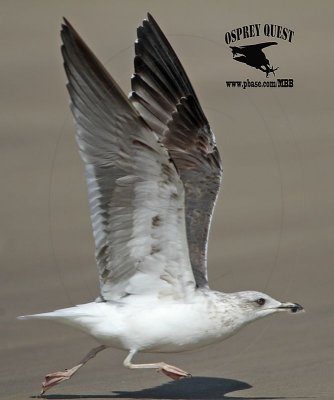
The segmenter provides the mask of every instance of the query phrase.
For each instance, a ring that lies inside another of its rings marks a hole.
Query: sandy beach
[[[224,181],[213,220],[209,248],[209,277],[212,288],[228,292],[251,289],[263,291],[280,300],[299,302],[307,311],[299,315],[276,315],[249,326],[237,335],[220,344],[190,353],[161,355],[138,355],[137,361],[166,361],[192,373],[193,379],[174,382],[153,371],[130,371],[121,366],[126,353],[111,349],[97,356],[71,380],[49,391],[47,399],[118,399],[334,399],[333,293],[334,271],[334,150],[333,71],[334,3],[330,1],[228,1],[172,0],[167,2],[148,0],[72,1],[2,0],[0,18],[0,142],[1,223],[0,232],[0,399],[21,400],[38,395],[44,374],[73,366],[95,343],[93,339],[67,327],[45,322],[17,321],[15,316],[52,310],[91,301],[99,294],[83,167],[77,151],[60,51],[59,31],[62,17],[68,18],[125,91],[129,93],[133,62],[133,46],[137,28],[148,11],[154,16],[171,42],[186,69],[217,139],[224,166]],[[277,24],[294,31],[291,41],[264,36],[247,39],[251,43],[275,40],[279,45],[266,48],[265,53],[274,67],[279,66],[275,77],[234,60],[224,35],[236,28],[256,24]],[[249,88],[227,87],[226,81],[263,81],[277,79],[293,79],[293,87]]]

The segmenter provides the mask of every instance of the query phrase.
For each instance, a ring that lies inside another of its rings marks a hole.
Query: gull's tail
[[[54,320],[55,322],[59,322],[72,325],[80,325],[91,320],[103,318],[111,310],[106,308],[104,303],[96,303],[95,302],[91,303],[83,304],[72,307],[57,310],[50,312],[28,315],[18,316],[17,319],[22,320],[40,319],[43,320]]]
[[[107,312],[111,312],[108,308],[106,311],[104,303],[89,303],[68,308],[56,310],[55,311],[37,314],[19,316],[17,319],[22,320],[45,320],[52,321],[70,326],[80,330],[93,336],[92,331],[95,325],[101,321],[106,318]]]
[[[57,312],[61,310],[45,313],[28,315],[18,316],[17,319],[20,320],[40,319],[59,319],[60,317],[59,313]]]
[[[86,307],[90,304],[86,304],[84,305],[80,305],[63,309],[59,309],[51,312],[42,313],[29,315],[18,316],[17,319],[22,320],[40,319],[45,320],[53,320],[59,322],[67,323],[71,320],[76,320],[79,316],[79,318],[89,314],[90,307]]]

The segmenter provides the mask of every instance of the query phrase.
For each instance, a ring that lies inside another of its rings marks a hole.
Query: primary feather
[[[177,56],[165,36],[152,16],[148,13],[148,19],[143,21],[143,25],[138,28],[138,38],[135,45],[135,73],[132,78],[132,91],[130,98],[133,104],[147,123],[156,133],[161,141],[165,145],[177,168],[185,188],[185,205],[187,237],[190,258],[197,286],[202,287],[208,285],[207,268],[207,244],[211,218],[221,182],[222,172],[221,162],[214,135],[205,116],[191,83]]]

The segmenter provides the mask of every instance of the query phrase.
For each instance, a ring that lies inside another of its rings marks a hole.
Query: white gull
[[[191,376],[187,372],[163,362],[147,364],[133,364],[132,359],[137,352],[183,352],[221,341],[256,319],[281,311],[297,312],[303,309],[299,304],[278,301],[263,293],[251,291],[232,293],[217,292],[209,289],[207,275],[207,244],[210,222],[222,175],[221,162],[214,135],[204,114],[194,90],[176,54],[152,16],[148,17],[138,29],[138,38],[135,44],[135,72],[131,79],[132,91],[128,99],[66,19],[61,31],[64,65],[68,80],[67,86],[71,100],[71,107],[76,125],[76,137],[85,168],[100,284],[100,297],[94,302],[47,313],[18,317],[22,319],[47,319],[73,326],[95,338],[100,345],[90,351],[74,368],[45,375],[41,393],[70,378],[90,359],[102,350],[112,347],[129,351],[123,365],[129,368],[154,368],[173,379]]]

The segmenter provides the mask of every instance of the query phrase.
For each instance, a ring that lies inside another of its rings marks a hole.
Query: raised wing
[[[190,258],[197,286],[207,286],[207,245],[210,223],[216,198],[219,190],[222,173],[220,157],[216,146],[215,139],[192,86],[183,68],[174,51],[152,16],[148,13],[148,20],[143,20],[143,25],[138,28],[138,38],[135,44],[135,72],[132,78],[132,92],[129,97],[136,108],[147,123],[158,135],[161,141],[167,148],[175,164],[184,184],[186,195],[185,199],[187,236]]]
[[[67,85],[71,100],[71,107],[76,124],[76,137],[85,166],[92,223],[96,249],[96,256],[99,274],[102,300],[113,300],[132,294],[146,295],[150,293],[174,297],[182,297],[188,289],[194,289],[195,283],[189,259],[185,229],[183,184],[165,148],[130,103],[116,83],[85,44],[66,19],[61,32],[63,44],[62,49],[65,70],[68,78]]]

